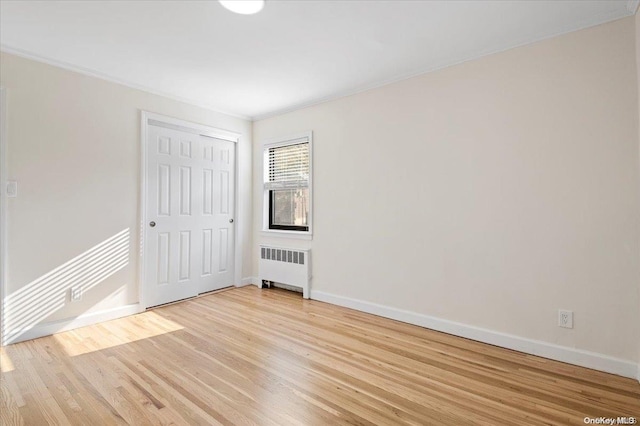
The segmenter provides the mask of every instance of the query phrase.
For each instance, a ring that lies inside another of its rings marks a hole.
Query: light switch
[[[6,193],[8,198],[12,198],[17,197],[17,181],[8,181],[7,184],[6,189]]]

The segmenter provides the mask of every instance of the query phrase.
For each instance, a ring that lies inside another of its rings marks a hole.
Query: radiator
[[[303,293],[303,298],[308,299],[311,278],[310,257],[310,250],[304,250],[260,245],[259,272],[259,277],[260,281],[265,280],[301,288]]]

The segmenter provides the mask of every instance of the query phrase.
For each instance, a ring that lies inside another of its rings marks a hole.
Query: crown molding
[[[519,40],[515,40],[507,45],[478,52],[476,54],[463,57],[452,57],[436,65],[413,72],[368,84],[359,87],[341,91],[328,96],[297,104],[265,113],[252,116],[252,121],[258,121],[270,118],[333,101],[390,85],[399,82],[420,76],[485,57],[542,41],[607,23],[630,16],[626,9],[619,9],[612,12],[605,13],[562,28],[551,34],[539,34]],[[629,3],[639,4],[640,0],[629,0]]]
[[[0,52],[9,54],[60,68],[120,85],[133,89],[159,96],[179,102],[205,109],[220,114],[248,121],[252,121],[251,117],[231,112],[221,110],[212,105],[166,92],[156,90],[149,87],[137,84],[114,77],[94,70],[44,56],[32,53],[25,50],[12,47],[5,44],[0,44]]]
[[[583,21],[566,26],[550,34],[541,33],[518,40],[496,48],[490,48],[472,55],[452,57],[437,64],[412,72],[373,82],[363,85],[306,101],[293,103],[287,106],[252,115],[244,115],[222,110],[215,106],[192,99],[184,98],[174,94],[161,91],[118,78],[93,70],[47,57],[9,46],[5,44],[0,44],[0,51],[94,77],[194,106],[206,109],[210,111],[244,120],[255,122],[354,95],[426,74],[487,56],[545,40],[576,31],[603,24],[636,14],[640,0],[628,0],[625,8],[619,8],[614,11],[591,17]]]

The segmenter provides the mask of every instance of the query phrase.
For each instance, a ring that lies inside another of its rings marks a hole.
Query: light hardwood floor
[[[203,424],[315,425],[360,424],[469,425],[584,424],[584,417],[640,416],[640,384],[636,381],[523,354],[315,301],[304,300],[297,294],[279,290],[260,290],[252,286],[209,295],[113,321],[2,348],[0,425],[84,424],[94,426],[116,424]]]

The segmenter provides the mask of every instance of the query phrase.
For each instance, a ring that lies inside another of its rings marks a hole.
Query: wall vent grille
[[[303,293],[303,298],[309,298],[309,292],[311,276],[310,254],[310,250],[265,246],[260,246],[259,273],[259,277],[261,281],[269,281],[301,288]]]
[[[275,248],[267,247],[261,247],[261,259],[305,265],[305,252],[296,250]]]

